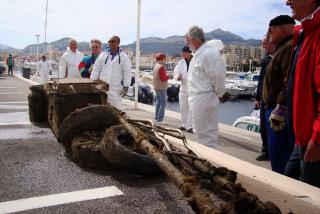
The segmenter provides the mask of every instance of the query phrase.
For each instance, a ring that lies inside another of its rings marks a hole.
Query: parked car
[[[1,62],[0,63],[0,74],[4,73],[6,69],[5,63]]]

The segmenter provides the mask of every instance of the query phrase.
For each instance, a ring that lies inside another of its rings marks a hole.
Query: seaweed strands
[[[100,140],[101,140],[104,133],[104,132],[99,131],[101,132],[88,131],[83,133],[76,137],[72,140],[71,145],[69,157],[79,165],[79,166],[91,169],[102,169],[110,166],[108,162],[104,157],[101,152],[100,147]]]
[[[153,130],[141,121],[130,121],[136,125],[131,125],[123,116],[119,120],[133,137],[140,148],[142,150],[152,158],[162,171],[183,193],[187,198],[190,205],[196,213],[267,213],[276,214],[281,213],[280,209],[271,202],[264,203],[259,200],[257,196],[247,192],[240,184],[235,184],[236,178],[236,172],[223,168],[217,168],[213,166],[194,152],[188,146],[186,142],[183,142],[188,151],[188,155],[169,145],[170,149],[164,150],[159,150],[146,139],[144,133],[139,130],[139,128],[145,129],[146,126],[150,132],[163,132],[169,135],[174,135],[179,132],[175,130],[171,131],[176,133],[170,133],[170,129],[153,126]],[[164,140],[164,135],[157,134],[167,145],[168,141]],[[176,137],[183,139],[184,135]],[[168,145],[163,147],[168,148]]]

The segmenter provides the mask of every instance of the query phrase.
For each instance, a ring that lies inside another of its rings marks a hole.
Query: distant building
[[[249,59],[251,59],[255,61],[261,61],[261,60],[265,54],[265,50],[261,47],[253,47],[244,45],[236,44],[231,44],[229,45],[225,45],[223,51],[222,49],[222,54],[226,64],[228,70],[233,70],[237,71],[242,70],[244,64],[248,64]]]

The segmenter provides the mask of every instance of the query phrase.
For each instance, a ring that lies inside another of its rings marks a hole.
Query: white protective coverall
[[[113,59],[109,51],[105,51],[99,55],[99,56],[96,60],[90,78],[92,80],[102,80],[109,84],[108,98],[108,102],[116,108],[121,109],[122,101],[122,97],[123,87],[124,86],[129,87],[131,82],[132,72],[131,67],[131,63],[129,58],[126,54],[121,51]],[[121,84],[123,80],[123,86]],[[120,56],[120,61],[119,59]]]
[[[188,130],[193,128],[192,117],[191,108],[189,108],[188,101],[188,70],[187,64],[185,59],[183,57],[178,63],[174,69],[174,76],[177,81],[178,76],[181,75],[180,85],[179,98],[180,109],[181,117],[181,127],[186,128],[184,129]]]
[[[225,92],[225,81],[226,69],[225,64],[221,56],[219,48],[211,43],[204,43],[194,54],[190,64],[188,75],[189,91],[189,104],[192,110],[193,128],[199,142],[204,145],[215,148],[218,140],[218,113],[219,97],[223,96]]]
[[[78,66],[84,56],[80,51],[76,50],[76,52],[72,52],[68,46],[67,51],[67,52],[66,52],[63,54],[59,64],[59,78],[82,78],[78,69]]]
[[[38,63],[38,67],[41,78],[41,83],[46,83],[48,82],[49,74],[51,67],[50,63],[47,61],[42,61],[42,60]]]

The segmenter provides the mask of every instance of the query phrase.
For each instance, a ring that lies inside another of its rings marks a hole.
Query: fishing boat
[[[250,116],[244,116],[240,117],[233,123],[233,127],[235,127],[258,133],[260,133],[260,125],[259,110],[254,110],[251,114]]]

